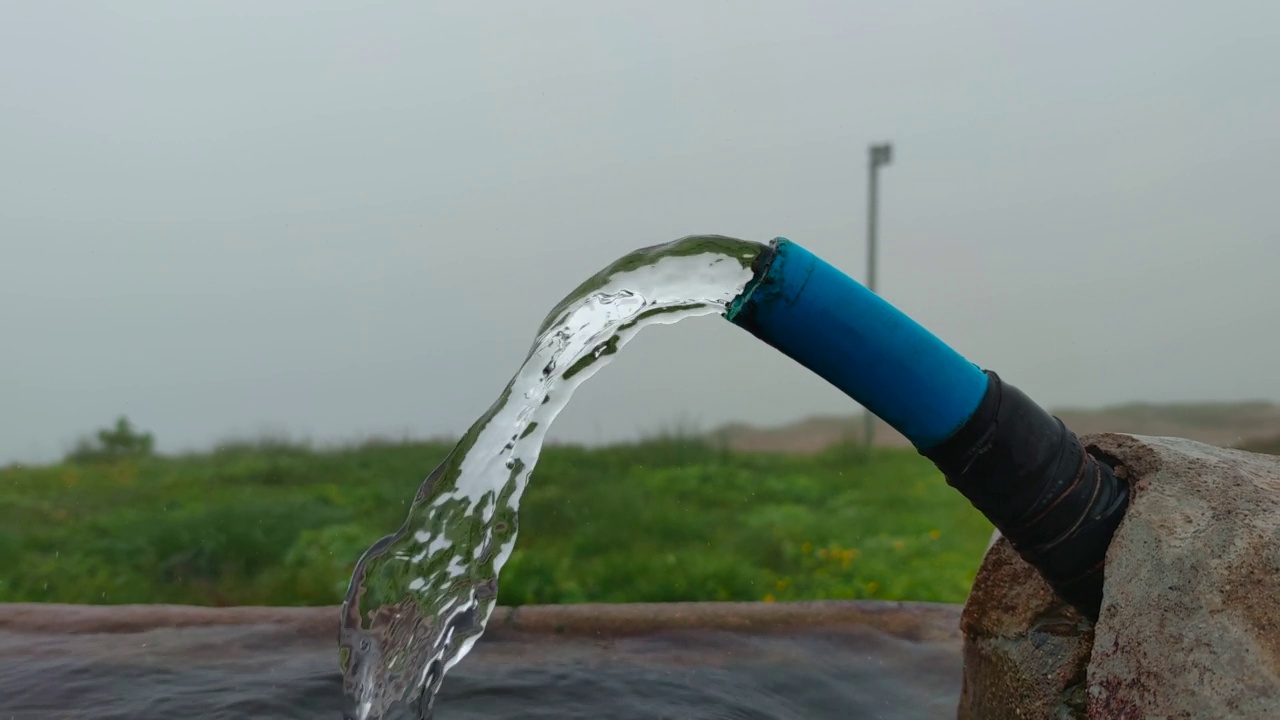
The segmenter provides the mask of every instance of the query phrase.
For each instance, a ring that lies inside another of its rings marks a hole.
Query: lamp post
[[[871,292],[876,292],[877,264],[877,225],[878,203],[878,175],[880,167],[891,163],[892,155],[892,146],[889,142],[869,146],[867,229],[867,287]],[[869,410],[864,410],[864,441],[866,450],[869,454],[873,445],[876,418]]]

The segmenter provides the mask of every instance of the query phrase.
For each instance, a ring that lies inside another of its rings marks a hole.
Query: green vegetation
[[[606,449],[550,448],[545,451],[522,504],[519,543],[502,576],[500,600],[504,604],[647,601],[873,598],[963,601],[991,531],[988,523],[912,451],[878,450],[869,458],[843,447],[812,457],[733,453],[696,441],[668,438]],[[418,484],[450,448],[432,443],[375,443],[323,452],[280,442],[227,446],[213,453],[171,458],[129,451],[42,467],[0,469],[0,601],[302,605],[337,603],[342,596],[352,564],[363,548],[400,525]]]
[[[153,455],[154,439],[152,433],[143,433],[135,430],[128,418],[121,415],[113,427],[99,430],[93,439],[83,437],[65,459],[69,462],[82,463],[107,461],[128,458],[144,458]]]

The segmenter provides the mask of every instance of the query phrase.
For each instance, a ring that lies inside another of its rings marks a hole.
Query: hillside
[[[1240,403],[1181,403],[1167,404],[1135,403],[1094,410],[1082,409],[1062,409],[1053,411],[1073,430],[1079,434],[1115,432],[1157,436],[1176,436],[1225,447],[1261,447],[1280,443],[1280,405],[1267,402]],[[860,441],[863,435],[862,417],[815,416],[782,426],[763,428],[740,424],[726,426],[710,433],[716,441],[729,449],[802,453],[816,452],[848,440]],[[877,422],[876,445],[891,447],[906,447],[906,439],[881,422]]]
[[[704,443],[670,440],[601,448],[547,447],[520,505],[518,542],[502,574],[498,598],[502,604],[849,599],[964,601],[992,527],[965,499],[939,479],[936,469],[912,451],[881,450],[855,468],[843,451],[803,455],[728,453]],[[0,557],[0,602],[167,603],[210,605],[332,605],[343,599],[356,557],[377,539],[399,527],[424,474],[448,453],[449,443],[403,442],[316,449],[277,442],[224,447],[209,453],[0,468]],[[481,533],[477,523],[463,531]]]

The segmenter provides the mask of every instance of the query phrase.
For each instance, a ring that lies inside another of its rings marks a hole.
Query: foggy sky
[[[126,413],[172,451],[269,431],[322,440],[462,432],[492,401],[523,358],[542,315],[584,278],[633,248],[707,232],[765,241],[782,234],[863,278],[866,145],[891,139],[895,162],[882,173],[881,293],[959,349],[1048,405],[1092,406],[1133,400],[1280,399],[1276,310],[1280,305],[1278,7],[1273,3],[837,2],[337,2],[313,0],[12,4],[0,5],[0,461],[56,458],[77,437]],[[851,401],[739,329],[714,317],[649,330],[581,390],[551,433],[554,439],[592,442],[631,437],[678,422],[708,427],[735,419],[770,425],[817,413],[856,413]]]

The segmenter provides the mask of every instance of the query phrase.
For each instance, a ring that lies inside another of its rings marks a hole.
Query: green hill
[[[547,447],[523,500],[518,546],[503,574],[498,599],[504,604],[647,601],[872,598],[960,602],[965,598],[992,527],[911,450],[880,450],[869,459],[839,447],[806,456],[728,452],[701,441],[670,440],[599,449]],[[0,507],[0,600],[88,603],[190,603],[204,605],[310,605],[339,603],[354,562],[363,548],[400,525],[420,481],[449,450],[443,443],[385,443],[323,451],[270,442],[181,457],[121,457],[39,467],[0,469],[5,500]]]

